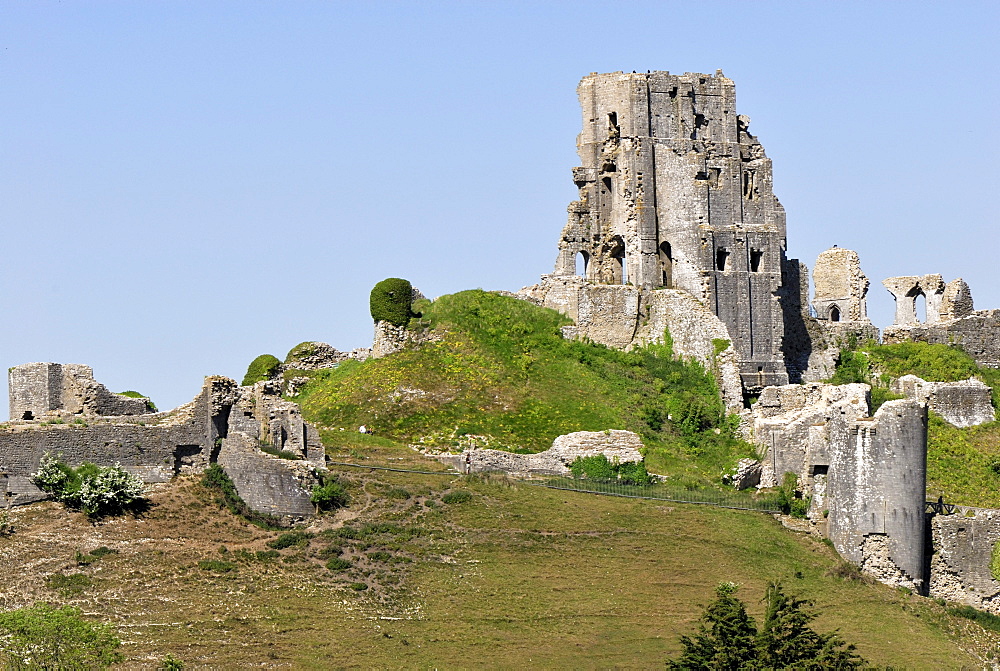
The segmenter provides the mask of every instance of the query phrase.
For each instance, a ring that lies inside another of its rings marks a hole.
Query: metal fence
[[[748,492],[707,489],[690,489],[665,483],[659,483],[647,485],[632,485],[614,481],[600,481],[585,479],[561,478],[552,478],[542,481],[527,481],[526,484],[556,489],[630,498],[661,500],[680,503],[701,504],[736,509],[776,513],[781,511],[775,496],[761,496]]]
[[[759,495],[745,491],[706,489],[692,489],[667,483],[658,483],[646,485],[625,484],[619,481],[605,481],[559,477],[535,480],[520,480],[523,484],[561,490],[629,498],[660,500],[672,502],[708,505],[727,508],[774,513],[782,512],[775,495]],[[327,462],[331,465],[353,467],[363,469],[458,477],[465,474],[452,471],[429,471],[341,462]]]

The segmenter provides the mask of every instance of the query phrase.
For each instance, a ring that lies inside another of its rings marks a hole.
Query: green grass
[[[420,303],[424,317],[411,323],[411,328],[432,330],[437,339],[378,360],[344,363],[335,370],[317,371],[297,398],[307,419],[325,427],[345,429],[340,436],[324,434],[342,446],[358,440],[348,435],[362,425],[373,427],[379,437],[390,441],[456,449],[471,444],[492,448],[535,452],[547,449],[556,436],[575,431],[620,428],[639,432],[648,448],[647,459],[651,471],[670,469],[682,476],[705,483],[714,482],[741,457],[754,455],[753,447],[733,436],[734,420],[726,418],[713,378],[698,365],[675,360],[669,344],[645,347],[627,353],[594,344],[563,339],[558,328],[570,322],[560,314],[523,301],[480,291],[467,291]]]

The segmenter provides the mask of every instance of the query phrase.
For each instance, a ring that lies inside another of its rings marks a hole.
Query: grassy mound
[[[726,417],[714,380],[699,364],[675,360],[669,344],[649,346],[626,353],[595,344],[563,339],[559,329],[570,321],[558,313],[523,301],[477,290],[443,296],[432,303],[421,300],[422,320],[412,320],[410,328],[428,330],[428,341],[383,359],[345,363],[335,370],[316,371],[298,398],[306,418],[324,426],[352,430],[364,424],[390,439],[446,447],[474,444],[501,449],[534,452],[547,449],[558,435],[581,430],[628,429],[641,435],[649,449],[647,460],[653,470],[685,471],[699,479],[715,479],[739,457],[753,454],[753,448],[733,436],[734,421]]]

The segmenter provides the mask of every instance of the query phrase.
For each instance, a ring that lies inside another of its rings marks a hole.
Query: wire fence
[[[645,485],[626,484],[619,481],[606,481],[557,477],[536,480],[519,480],[527,485],[561,490],[629,498],[659,500],[671,502],[707,505],[735,509],[775,513],[782,511],[775,495],[760,495],[745,491],[705,489],[692,489],[667,483],[657,483]],[[341,462],[327,462],[331,465],[354,467],[363,469],[456,477],[462,477],[463,473],[452,471],[429,471]]]

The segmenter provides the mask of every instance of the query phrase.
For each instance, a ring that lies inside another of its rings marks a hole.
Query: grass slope
[[[348,510],[319,518],[302,537],[276,551],[269,547],[280,535],[248,525],[212,503],[211,494],[189,478],[158,487],[146,516],[112,520],[96,525],[49,502],[15,510],[17,534],[0,540],[0,580],[4,581],[3,606],[9,608],[40,599],[78,605],[91,616],[115,624],[124,640],[125,668],[155,668],[168,652],[191,668],[293,667],[442,668],[656,668],[679,650],[677,636],[693,631],[698,614],[721,580],[737,581],[753,615],[761,617],[759,596],[768,580],[783,579],[791,592],[813,599],[822,613],[815,626],[823,632],[837,627],[873,663],[901,668],[972,668],[997,649],[1000,638],[965,619],[949,616],[940,605],[883,586],[834,577],[843,564],[824,543],[786,529],[764,514],[546,490],[506,480],[365,470],[344,469],[353,502]],[[427,468],[426,460],[381,438],[362,437],[347,451],[330,454],[336,460],[355,459],[363,450],[366,465]],[[74,553],[103,546],[117,551],[82,565]],[[469,492],[469,500],[448,505],[449,492]],[[331,557],[347,560],[347,569],[326,569]]]
[[[650,448],[646,458],[652,469],[712,482],[739,457],[753,455],[753,448],[733,436],[733,421],[726,418],[713,378],[698,365],[674,360],[669,344],[648,347],[625,353],[599,345],[562,339],[559,328],[570,322],[559,313],[519,300],[481,291],[467,291],[416,304],[424,316],[410,328],[424,330],[428,341],[382,359],[345,363],[336,369],[318,372],[297,398],[307,419],[327,427],[355,430],[363,424],[392,439],[446,447],[474,444],[502,449],[534,452],[548,448],[556,436],[574,431],[622,428],[638,432]]]

